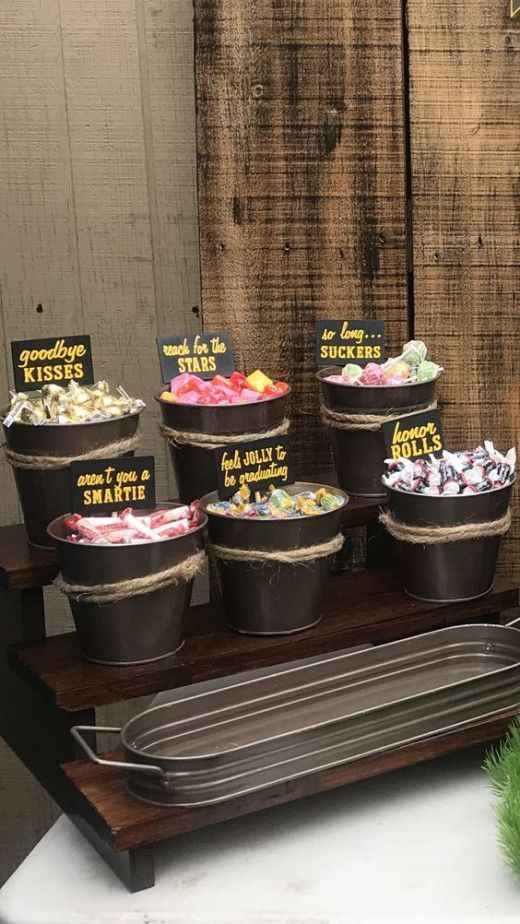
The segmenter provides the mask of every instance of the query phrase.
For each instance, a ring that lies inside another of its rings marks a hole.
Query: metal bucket
[[[163,421],[167,426],[180,431],[203,433],[213,435],[239,435],[245,433],[259,433],[279,426],[285,418],[289,402],[290,388],[286,395],[238,405],[191,405],[166,401],[160,397],[162,391],[167,390],[166,385],[153,396],[159,402]],[[212,450],[186,444],[179,446],[169,443],[170,451],[178,487],[180,500],[187,504],[209,492],[216,490],[217,484],[215,465]]]
[[[296,565],[274,562],[257,562],[216,560],[217,568],[227,623],[233,629],[241,633],[255,635],[280,635],[301,631],[320,622],[323,588],[331,569],[333,555]],[[209,542],[226,547],[274,551],[302,548],[328,541],[341,530],[343,507],[320,515],[282,519],[244,519],[227,517],[209,512],[206,506],[218,499],[215,491],[202,498],[201,504],[208,516]],[[291,495],[306,490],[317,490],[321,485],[298,482],[285,488]],[[331,490],[347,499],[336,487]]]
[[[427,544],[400,543],[402,572],[405,591],[411,596],[427,601],[442,603],[466,601],[485,595],[492,589],[498,551],[500,543],[500,535],[433,545]],[[474,495],[439,496],[426,496],[387,488],[389,509],[394,519],[407,524],[421,526],[451,526],[496,520],[503,516],[508,508],[512,485]]]
[[[381,484],[381,478],[384,473],[385,445],[382,429],[374,430],[344,430],[333,427],[327,427],[330,432],[335,465],[340,486],[346,493],[367,497],[386,496]],[[352,414],[389,414],[395,411],[395,417],[399,416],[399,409],[419,407],[431,403],[434,399],[437,379],[426,382],[392,387],[365,387],[344,385],[326,381],[327,376],[341,373],[341,368],[329,367],[317,371],[316,376],[320,383],[323,402],[327,409]]]
[[[15,452],[37,456],[69,456],[80,455],[102,446],[133,436],[137,432],[140,411],[121,417],[107,420],[73,424],[50,424],[34,425],[17,422],[3,428],[6,445]],[[24,518],[25,525],[30,545],[42,549],[54,548],[47,533],[47,527],[50,522],[71,507],[70,466],[64,468],[48,469],[25,469],[13,467],[14,474]],[[133,455],[132,451],[124,455]]]
[[[83,603],[69,599],[83,658],[101,664],[119,665],[145,663],[166,657],[180,648],[184,641],[184,628],[191,597],[193,581],[168,586],[143,595],[108,604]],[[49,525],[48,531],[57,549],[61,571],[69,582],[87,585],[111,583],[144,576],[166,569],[189,557],[203,546],[203,531],[208,521],[204,515],[200,526],[187,534],[164,540],[133,545],[94,545],[71,543],[65,539],[64,517],[60,516]],[[173,507],[179,505],[163,504],[158,507]]]

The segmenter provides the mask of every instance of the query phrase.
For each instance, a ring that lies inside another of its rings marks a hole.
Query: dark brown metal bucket
[[[293,633],[310,627],[320,621],[323,587],[331,569],[333,555],[296,565],[273,562],[257,563],[216,559],[227,623],[230,627],[239,632],[254,635],[272,635]],[[320,515],[282,519],[244,519],[227,517],[209,512],[206,506],[218,499],[215,491],[202,498],[201,503],[208,516],[209,539],[213,544],[236,548],[274,551],[302,548],[328,541],[341,530],[343,507]],[[317,490],[321,485],[298,482],[285,489],[292,494],[307,490]],[[330,488],[335,493],[347,497],[336,488]]]
[[[144,663],[161,659],[175,652],[184,643],[184,628],[191,597],[193,581],[173,585],[139,596],[108,604],[83,603],[69,599],[83,658],[97,663],[116,665]],[[200,526],[189,533],[170,539],[133,545],[91,545],[68,542],[65,538],[66,532],[63,516],[54,520],[48,527],[49,535],[57,548],[61,571],[69,582],[85,585],[112,583],[148,575],[168,568],[187,558],[203,546],[203,532],[208,520],[204,515]],[[158,507],[179,506],[174,504],[163,504]]]
[[[384,470],[385,446],[382,428],[375,431],[363,430],[344,430],[332,427],[326,427],[330,432],[335,465],[340,486],[346,493],[368,497],[385,496],[381,481]],[[426,382],[392,387],[365,387],[344,385],[326,381],[327,376],[341,373],[341,369],[333,366],[319,370],[316,375],[321,387],[323,403],[328,409],[351,414],[389,414],[395,410],[398,417],[401,408],[414,408],[431,403],[434,399],[437,379]]]
[[[500,543],[500,536],[437,544],[427,544],[401,543],[401,563],[404,588],[409,595],[422,600],[443,603],[465,601],[485,595],[492,589],[498,551]],[[499,519],[506,513],[511,495],[512,484],[502,488],[471,495],[442,496],[429,496],[388,489],[389,509],[394,519],[407,524],[421,526],[451,526],[489,521]]]
[[[3,429],[7,447],[15,452],[37,456],[70,456],[79,455],[134,435],[138,429],[140,411],[121,417],[107,420],[73,424],[52,424],[34,425],[17,422]],[[25,469],[12,467],[22,508],[29,543],[36,548],[45,549],[54,548],[47,533],[47,527],[50,522],[70,508],[71,499],[70,478],[70,468],[44,469]],[[134,455],[132,451],[124,455]]]
[[[154,397],[159,402],[163,421],[167,426],[180,431],[203,433],[213,435],[239,435],[245,433],[259,433],[279,426],[286,415],[289,401],[290,389],[285,395],[254,402],[237,405],[191,405],[166,401],[160,397],[162,391],[169,390],[166,384]],[[189,445],[177,446],[170,443],[169,447],[178,486],[180,500],[184,503],[190,503],[217,488],[217,480],[212,450]]]

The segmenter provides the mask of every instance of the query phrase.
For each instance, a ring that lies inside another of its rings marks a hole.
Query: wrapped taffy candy
[[[246,518],[275,518],[279,519],[320,515],[344,505],[344,497],[335,494],[326,487],[321,487],[315,491],[305,491],[292,495],[281,488],[270,487],[267,493],[263,495],[256,493],[253,500],[249,486],[244,485],[228,500],[218,501],[207,505],[207,512],[231,517]]]
[[[479,446],[472,451],[449,452],[445,450],[440,458],[432,456],[428,459],[412,460],[408,459],[386,460],[387,472],[382,478],[387,487],[407,492],[434,496],[447,495],[469,495],[505,487],[513,482],[516,462],[516,452],[513,447],[504,455],[497,451],[491,441],[485,441],[483,446]]]
[[[426,359],[427,348],[423,341],[413,340],[404,344],[401,354],[397,357],[389,358],[384,364],[368,363],[364,368],[356,364],[350,363],[343,368],[341,374],[332,374],[325,380],[339,384],[376,387],[389,387],[430,381],[438,377],[443,368],[431,361]]]
[[[72,381],[65,387],[54,384],[44,385],[41,391],[30,393],[11,393],[11,402],[10,409],[2,422],[7,427],[16,422],[39,425],[52,424],[72,424],[117,418],[140,411],[145,406],[143,401],[130,397],[120,385],[113,394],[107,381],[100,381],[93,385],[82,386]]]
[[[199,506],[195,503],[189,506],[162,508],[145,515],[134,513],[130,508],[108,516],[96,516],[86,517],[74,514],[65,518],[65,525],[69,532],[65,537],[69,542],[99,545],[122,545],[148,543],[173,538],[189,532],[200,524]]]
[[[287,393],[288,387],[287,383],[271,379],[260,370],[256,370],[247,376],[235,371],[228,379],[218,374],[208,382],[190,373],[184,373],[173,378],[170,383],[170,390],[162,392],[160,396],[163,400],[187,404],[210,405],[224,405],[239,404],[255,402],[281,396]]]

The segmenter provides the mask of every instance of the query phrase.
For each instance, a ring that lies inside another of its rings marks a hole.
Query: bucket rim
[[[315,519],[316,516],[324,517],[330,514],[336,514],[345,508],[349,502],[349,495],[339,487],[324,484],[309,482],[301,482],[297,481],[290,485],[284,487],[292,488],[296,486],[300,486],[300,490],[317,490],[320,488],[324,488],[342,497],[343,501],[342,507],[337,507],[332,510],[326,511],[318,515],[308,515],[289,516],[281,518],[271,517],[253,518],[229,517],[224,513],[219,513],[207,510],[207,504],[211,502],[210,498],[220,500],[218,496],[218,491],[209,492],[199,499],[199,503],[201,508],[208,518],[215,517],[229,521],[236,520],[239,522],[244,522],[260,524],[284,523]]]
[[[161,397],[162,392],[169,389],[168,383],[165,383],[163,387],[157,390],[153,393],[153,398],[160,404],[170,407],[180,406],[186,408],[192,407],[201,408],[221,409],[228,410],[231,408],[238,408],[261,405],[288,398],[292,392],[291,384],[287,383],[288,390],[281,395],[276,395],[270,396],[254,401],[245,401],[235,404],[222,404],[218,405],[202,404],[192,404],[180,401],[176,402],[167,401]]]
[[[207,527],[208,516],[204,510],[200,510],[201,521],[196,527],[188,531],[177,536],[156,540],[141,541],[135,544],[129,543],[112,544],[88,543],[70,543],[68,539],[62,537],[56,534],[56,528],[57,524],[61,524],[65,518],[71,516],[71,512],[65,513],[54,519],[48,525],[46,531],[57,547],[61,544],[65,544],[67,547],[79,545],[84,548],[108,548],[112,550],[134,548],[137,546],[142,547],[154,546],[160,542],[162,544],[175,541],[201,532]],[[190,506],[179,502],[163,502],[156,505],[153,510],[167,509]],[[139,510],[133,513],[139,515]],[[145,511],[142,515],[146,515]]]
[[[136,417],[138,418],[144,407],[136,411],[124,414],[118,417],[95,420],[81,421],[59,424],[61,423],[47,423],[35,424],[22,421],[15,421],[6,429],[11,429],[12,427],[43,428],[46,430],[52,430],[56,429],[63,430],[67,428],[77,428],[82,425],[86,427],[95,425],[97,426],[109,424]],[[4,418],[10,410],[5,408],[0,411],[0,419],[4,427]]]
[[[396,389],[405,388],[414,388],[426,385],[437,381],[445,370],[441,368],[435,377],[419,382],[404,382],[399,384],[375,386],[355,385],[339,382],[327,382],[326,376],[334,374],[341,374],[342,367],[336,366],[328,366],[320,369],[315,373],[315,377],[320,383],[324,382],[331,387],[337,387],[345,389],[351,389],[357,392],[362,391],[372,391],[375,393],[384,395],[387,391],[389,392]]]
[[[461,499],[466,500],[474,498],[479,495],[488,496],[505,490],[512,489],[516,481],[516,473],[508,484],[485,491],[472,493],[467,495],[460,494],[456,495],[426,495],[410,491],[399,489],[385,485],[383,480],[384,476],[382,476],[381,481],[388,493],[392,492],[398,495],[405,495],[428,499],[453,500],[457,501]]]

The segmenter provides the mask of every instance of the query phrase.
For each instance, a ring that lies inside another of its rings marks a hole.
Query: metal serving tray
[[[492,625],[474,625],[449,628],[357,652],[344,651],[203,683],[170,693],[170,701],[133,717],[122,730],[79,726],[71,730],[93,761],[123,768],[128,774],[128,789],[139,798],[155,803],[177,805],[199,805],[220,801],[473,723],[520,704],[520,634],[516,629]],[[80,733],[85,730],[119,732],[129,761],[107,761],[96,756]]]

